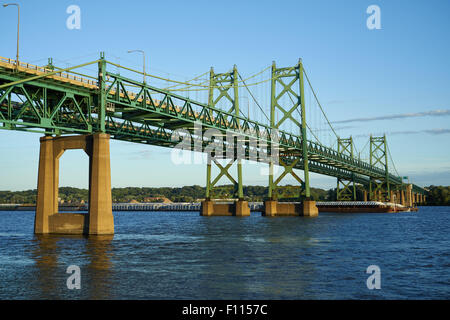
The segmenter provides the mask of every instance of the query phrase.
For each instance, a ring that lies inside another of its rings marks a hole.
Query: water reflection
[[[243,298],[259,299],[269,296],[277,299],[302,297],[311,291],[311,281],[317,274],[316,265],[310,261],[310,254],[314,251],[315,241],[321,238],[321,228],[316,221],[291,217],[273,219],[267,218],[252,217],[244,219],[240,219],[224,217],[220,220],[204,219],[199,221],[199,232],[202,240],[197,243],[201,253],[197,256],[200,268],[199,288],[201,292],[200,296],[205,296],[222,299]]]
[[[105,235],[103,236],[91,236],[87,239],[85,249],[86,247],[85,253],[89,260],[88,268],[89,286],[89,299],[112,299],[112,291],[111,293],[113,279],[112,272],[112,245],[113,235]]]
[[[57,273],[57,267],[58,261],[56,251],[57,253],[57,238],[45,235],[39,235],[34,238],[33,241],[32,259],[35,261],[37,274],[33,274],[31,285],[34,287],[29,290],[32,294],[38,295],[32,298],[36,299],[47,298],[53,299],[57,298],[57,289],[60,285],[55,277]],[[39,288],[40,293],[36,292],[35,288]]]
[[[111,299],[112,277],[112,245],[113,235],[104,236],[52,235],[36,235],[33,240],[31,256],[35,263],[34,272],[29,284],[34,287],[29,291],[36,294],[35,299]],[[72,290],[68,289],[66,284],[67,278],[71,275],[66,273],[68,265],[79,265],[81,272],[81,290]]]

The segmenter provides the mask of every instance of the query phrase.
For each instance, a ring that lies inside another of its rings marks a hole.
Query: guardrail
[[[19,61],[18,66],[16,60],[10,58],[0,57],[0,66],[7,67],[11,69],[17,68],[21,71],[37,74],[43,74],[55,71],[49,68],[35,65]],[[88,79],[81,76],[78,76],[71,73],[64,72],[60,72],[53,75],[61,78],[77,82],[81,84],[85,84],[93,86],[97,86],[98,82],[95,80]]]

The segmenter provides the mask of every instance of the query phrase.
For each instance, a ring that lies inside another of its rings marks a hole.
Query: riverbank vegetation
[[[112,188],[112,197],[114,203],[123,202],[193,202],[201,200],[205,197],[205,188],[197,185],[192,186],[176,187],[161,187],[157,188],[147,187],[136,187]],[[0,191],[0,204],[36,204],[37,191],[35,189],[24,191]],[[70,204],[76,204],[88,202],[88,190],[69,187],[61,187],[59,190],[59,198],[61,203]],[[430,191],[427,196],[427,205],[450,205],[450,186],[431,186],[425,188]],[[268,187],[262,186],[244,186],[244,194],[247,201],[264,201],[268,193]],[[326,190],[318,188],[311,188],[311,198],[317,201],[334,201],[336,198],[336,189],[332,189]],[[298,199],[299,194],[299,190],[298,186],[287,185],[278,188],[278,199],[291,200]],[[213,198],[218,199],[229,199],[234,197],[234,185],[224,185],[214,188]],[[357,196],[357,200],[363,201],[363,188],[357,187],[356,192]]]
[[[427,188],[429,191],[427,197],[427,205],[446,206],[450,206],[450,186],[435,186],[433,185]]]
[[[174,202],[193,202],[205,198],[205,187],[194,185],[195,186],[174,187],[176,188],[166,187],[153,188],[151,187],[136,187],[112,188],[112,194],[113,202],[163,202],[168,200]],[[37,190],[28,190],[26,191],[0,191],[0,203],[5,204],[36,204]],[[88,202],[88,190],[70,187],[61,187],[59,190],[59,201],[66,204],[75,204]],[[247,201],[262,201],[267,197],[268,187],[260,186],[244,186],[244,193]],[[234,197],[234,186],[230,185],[225,185],[214,188],[213,198],[218,199],[229,199]],[[316,200],[328,200],[333,196],[333,192],[317,188],[311,188],[311,196]],[[284,186],[279,188],[280,198],[292,198],[298,196],[299,188],[292,186]]]

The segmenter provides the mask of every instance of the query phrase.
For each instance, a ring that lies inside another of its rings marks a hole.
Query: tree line
[[[426,201],[427,205],[448,206],[450,205],[450,186],[437,186],[431,185],[430,187],[426,188],[428,191],[427,197]]]
[[[114,203],[123,202],[158,202],[166,198],[173,202],[194,202],[205,198],[206,188],[196,185],[191,186],[175,187],[134,187],[112,188],[112,199]],[[5,204],[36,204],[37,190],[18,191],[0,191],[0,203]],[[68,204],[78,204],[84,202],[88,202],[88,190],[84,189],[69,187],[60,187],[58,197],[61,202]],[[245,199],[249,201],[264,201],[267,197],[268,191],[268,187],[260,186],[244,186]],[[232,185],[222,185],[214,188],[211,197],[215,199],[226,199],[235,198],[235,187]],[[287,199],[294,198],[299,196],[299,188],[295,186],[281,186],[278,191],[280,191],[279,199],[283,201],[283,196]],[[313,199],[318,200],[331,200],[329,191],[318,188],[311,188],[311,194]]]
[[[113,202],[158,202],[166,198],[173,202],[193,202],[204,199],[206,191],[204,186],[192,185],[194,186],[174,187],[136,187],[112,188],[112,196]],[[0,191],[0,203],[7,204],[36,204],[37,190],[18,191]],[[432,205],[450,205],[450,186],[433,186],[425,187],[429,191],[427,197],[427,204]],[[60,202],[77,204],[83,202],[88,202],[88,190],[70,187],[60,187],[59,192]],[[244,190],[245,199],[249,201],[264,201],[267,197],[268,191],[268,187],[264,186],[244,186]],[[280,201],[292,201],[300,197],[299,186],[288,185],[279,187],[277,191],[277,196]],[[311,199],[318,201],[332,201],[336,200],[336,189],[332,189],[326,190],[318,188],[311,188]],[[236,191],[234,185],[224,185],[214,188],[211,197],[215,199],[226,199],[235,198]],[[357,200],[362,201],[364,196],[362,187],[357,185],[356,192]]]

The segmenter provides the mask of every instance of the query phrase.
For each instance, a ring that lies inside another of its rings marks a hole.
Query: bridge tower
[[[246,216],[250,216],[250,209],[247,201],[244,201],[241,156],[236,148],[238,136],[227,132],[227,139],[233,139],[232,144],[234,149],[231,156],[229,151],[221,157],[224,161],[226,158],[228,162],[225,166],[219,162],[220,158],[217,154],[207,154],[206,191],[206,199],[202,204],[201,215],[207,216],[216,215],[225,215]],[[240,116],[238,85],[238,72],[235,64],[232,71],[227,73],[215,73],[212,67],[210,73],[208,104],[212,107],[216,107],[220,104],[225,106],[227,113],[233,114],[238,117]],[[215,185],[223,176],[227,177],[234,186],[234,196],[239,199],[233,205],[224,204],[215,204],[211,199]],[[237,182],[230,173],[229,170],[234,163],[236,163],[237,171]],[[212,181],[212,165],[214,164],[220,169],[220,173]],[[238,131],[242,129],[242,125],[237,117],[236,130]]]
[[[346,180],[341,178],[337,178],[337,187],[336,192],[337,201],[356,201],[356,186],[354,180],[354,173],[352,172],[352,176],[351,180]],[[352,137],[347,139],[343,138],[338,138],[337,143],[337,148],[339,153],[347,155],[353,158],[354,154],[353,143]]]
[[[315,202],[311,200],[309,177],[308,146],[306,132],[305,102],[304,93],[303,65],[300,58],[298,64],[292,67],[277,68],[274,61],[272,65],[271,92],[270,127],[276,132],[282,125],[285,121],[289,120],[299,128],[299,132],[301,136],[301,141],[298,141],[299,147],[302,151],[298,154],[292,154],[287,150],[279,150],[279,154],[270,156],[269,165],[269,187],[268,196],[269,200],[265,201],[264,208],[264,215],[268,216],[287,215],[318,216],[318,211]],[[290,174],[299,184],[297,200],[301,200],[301,205],[297,205],[293,203],[286,203],[278,202],[278,198],[284,195],[279,187],[282,180]],[[285,170],[281,174],[274,182],[274,165],[278,165]],[[294,171],[294,168],[299,165],[302,165],[304,172],[304,177],[303,181]],[[283,97],[289,97],[290,104],[285,104],[281,101]],[[300,123],[294,114],[300,107]]]
[[[369,188],[369,192],[370,200],[375,201],[390,201],[390,197],[391,197],[389,180],[388,161],[388,157],[386,140],[386,136],[378,137],[373,137],[371,134],[370,139],[370,164],[384,169],[385,173],[383,176],[375,177],[377,178],[371,177],[370,179]]]

